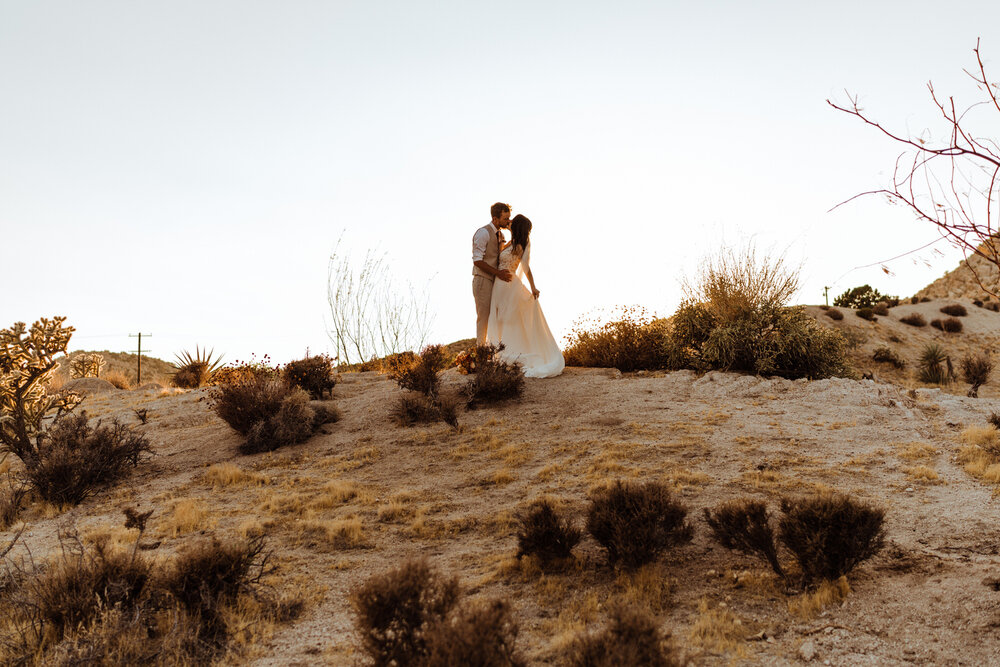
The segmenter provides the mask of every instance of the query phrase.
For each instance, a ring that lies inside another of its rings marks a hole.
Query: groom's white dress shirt
[[[490,238],[490,233],[495,237],[499,230],[490,222],[485,226],[478,229],[475,233],[473,239],[473,262],[479,261],[483,260]]]

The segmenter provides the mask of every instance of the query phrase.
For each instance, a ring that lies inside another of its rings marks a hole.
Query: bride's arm
[[[538,289],[535,286],[530,268],[525,268],[525,274],[530,284],[533,297],[537,299],[540,293]]]

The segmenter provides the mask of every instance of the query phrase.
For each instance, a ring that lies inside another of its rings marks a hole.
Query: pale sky
[[[973,68],[976,37],[995,81],[1000,79],[1000,6],[981,2],[404,2],[0,0],[0,326],[62,313],[78,329],[71,348],[134,350],[130,332],[152,333],[152,355],[167,359],[196,345],[212,347],[230,360],[268,353],[277,362],[331,349],[325,328],[327,259],[339,237],[358,255],[375,246],[387,252],[399,274],[430,286],[436,316],[433,343],[475,336],[475,314],[471,291],[471,236],[489,217],[489,204],[502,200],[533,220],[532,267],[546,316],[558,337],[589,310],[633,303],[668,316],[682,298],[678,281],[721,244],[752,241],[802,265],[800,303],[821,303],[823,285],[833,285],[831,296],[866,282],[885,292],[907,296],[955,266],[960,255],[942,243],[943,258],[926,252],[889,263],[895,275],[853,267],[879,262],[934,240],[934,230],[876,198],[827,211],[855,193],[885,185],[899,149],[869,128],[825,105],[827,97],[846,103],[845,89],[860,95],[867,112],[902,132],[938,127],[925,84],[970,103],[978,99],[962,68]],[[995,117],[980,133],[999,135]]]

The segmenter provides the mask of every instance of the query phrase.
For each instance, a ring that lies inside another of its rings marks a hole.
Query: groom
[[[473,238],[473,292],[477,313],[477,346],[485,345],[487,335],[487,325],[489,317],[493,285],[495,277],[507,282],[513,278],[508,270],[498,270],[498,264],[501,241],[500,229],[510,228],[510,206],[499,202],[491,206],[491,222],[476,231]]]

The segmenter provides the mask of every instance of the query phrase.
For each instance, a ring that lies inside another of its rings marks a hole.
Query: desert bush
[[[908,325],[918,327],[923,327],[927,325],[925,318],[919,313],[913,313],[904,317],[900,318],[901,322]]]
[[[564,559],[569,557],[573,548],[580,540],[582,533],[570,520],[560,516],[550,501],[543,499],[534,502],[518,519],[519,526],[517,534],[518,546],[518,557],[529,555],[536,556],[543,564],[558,559]]]
[[[884,511],[870,504],[858,501],[841,494],[821,494],[810,498],[782,499],[781,504],[783,515],[779,522],[780,542],[792,553],[799,565],[807,583],[823,579],[834,580],[848,573],[859,564],[877,553],[884,545]]]
[[[399,425],[412,426],[418,423],[429,423],[441,421],[453,427],[458,427],[458,402],[452,398],[440,396],[432,398],[418,392],[411,392],[400,397],[394,408],[392,415]]]
[[[96,353],[83,353],[77,355],[70,363],[70,378],[82,378],[93,377],[98,378],[105,365],[105,361],[103,355]]]
[[[428,656],[426,638],[431,626],[445,618],[458,601],[460,592],[457,579],[445,577],[430,566],[426,560],[410,560],[395,569],[371,577],[361,586],[351,593],[351,601],[355,611],[355,624],[361,636],[363,648],[377,667],[418,664]]]
[[[517,652],[515,645],[519,629],[513,617],[510,603],[505,600],[486,601],[464,601],[454,612],[429,626],[425,636],[427,657],[417,663],[420,667],[450,667],[460,665],[472,665],[486,667],[521,667],[528,664]]]
[[[23,322],[15,323],[10,329],[0,329],[0,454],[11,452],[26,464],[38,458],[37,436],[43,430],[42,420],[53,412],[58,416],[73,409],[80,401],[79,396],[66,392],[56,395],[50,394],[47,389],[59,365],[54,356],[64,354],[74,329],[63,325],[65,316],[50,319],[43,318],[35,322],[29,330]]]
[[[1000,413],[992,412],[990,416],[987,420],[994,428],[1000,430]]]
[[[332,361],[328,355],[317,355],[290,362],[282,369],[282,373],[289,383],[308,392],[313,399],[320,400],[326,395],[331,395],[336,382]]]
[[[667,548],[689,541],[693,534],[693,529],[685,520],[687,509],[673,499],[668,487],[661,483],[653,481],[641,485],[623,482],[619,480],[609,487],[596,491],[591,497],[586,526],[589,533],[606,549],[609,563],[634,568],[653,561]]]
[[[129,376],[122,372],[116,370],[112,370],[105,373],[102,379],[110,383],[118,389],[125,390],[130,390],[134,388],[134,385]]]
[[[193,355],[188,351],[183,351],[176,357],[176,361],[172,364],[175,370],[172,376],[172,384],[177,387],[184,388],[198,388],[210,384],[213,379],[213,375],[221,364],[222,356],[214,357],[214,350],[206,351],[197,346]]]
[[[939,310],[939,312],[952,316],[959,317],[966,316],[968,313],[964,305],[958,304],[949,304],[951,305],[942,306]]]
[[[460,389],[470,408],[482,403],[489,403],[520,398],[524,388],[524,374],[520,363],[509,363],[502,360],[498,354],[504,350],[504,344],[495,347],[489,344],[478,347],[476,351],[476,374]]]
[[[16,522],[25,503],[29,490],[28,484],[23,479],[15,479],[13,475],[7,473],[5,483],[0,489],[0,531],[4,531]]]
[[[880,302],[894,300],[898,303],[898,297],[883,295],[869,285],[868,284],[849,289],[834,299],[834,306],[852,308],[852,309],[871,308]]]
[[[582,633],[569,645],[567,661],[571,667],[617,667],[627,665],[641,665],[651,667],[679,667],[683,663],[661,634],[655,619],[648,611],[635,607],[619,606],[612,607],[608,626],[598,633]]]
[[[862,307],[857,310],[856,313],[857,316],[868,321],[874,322],[878,320],[872,307]]]
[[[1000,312],[1000,302],[993,301],[984,303],[984,308],[991,311],[996,312]]]
[[[944,319],[935,319],[930,322],[931,326],[947,333],[960,333],[963,329],[963,325],[960,319],[952,317]]]
[[[974,299],[973,302],[974,305],[980,308],[982,308],[984,304],[983,300],[978,299]]]
[[[323,424],[337,421],[340,417],[335,410],[322,406],[314,407],[309,404],[309,396],[305,391],[292,385],[271,368],[236,367],[223,378],[212,392],[212,406],[217,415],[246,439],[239,451],[247,454],[270,451],[282,446],[302,442],[315,433]]]
[[[826,311],[826,316],[835,321],[840,321],[844,319],[843,313],[839,310],[833,308]]]
[[[763,312],[714,329],[701,348],[701,361],[710,368],[779,376],[791,379],[803,378],[816,379],[834,376],[844,376],[850,374],[845,355],[845,338],[837,331],[821,326],[800,308],[785,308],[770,312]]]
[[[115,419],[106,425],[99,421],[92,427],[85,413],[62,417],[38,437],[38,456],[25,462],[25,477],[43,499],[56,504],[77,504],[103,487],[125,476],[130,469],[135,467],[152,451],[147,437]]]
[[[889,307],[887,303],[883,301],[879,303],[872,307],[873,314],[880,316],[888,316],[889,312]]]
[[[429,345],[423,349],[419,356],[405,361],[399,360],[391,366],[388,371],[389,376],[403,389],[419,392],[429,397],[437,397],[440,385],[439,373],[447,367],[447,361],[442,345]]]
[[[686,297],[690,302],[705,304],[714,321],[721,326],[783,308],[799,288],[798,271],[786,267],[782,258],[763,257],[758,259],[754,246],[749,246],[739,250],[728,248],[702,261],[695,284],[684,280],[682,287]]]
[[[910,299],[910,303],[915,305],[916,304],[920,303],[920,298],[916,296],[912,296]]]
[[[890,363],[894,368],[901,369],[905,368],[905,361],[891,348],[885,345],[882,345],[875,349],[872,356],[872,359],[877,362]]]
[[[935,343],[931,343],[924,346],[919,361],[919,366],[918,379],[923,382],[931,384],[946,384],[951,380],[945,366],[948,357],[944,349],[939,345]]]
[[[770,524],[767,508],[764,502],[751,499],[743,499],[723,503],[711,511],[705,509],[704,514],[716,540],[726,548],[762,557],[778,575],[784,577],[785,573],[780,565],[774,531]]]
[[[963,358],[961,366],[964,380],[971,385],[968,395],[970,397],[978,397],[978,391],[980,387],[988,382],[991,373],[993,369],[993,363],[990,357],[985,354],[981,353],[979,354],[966,354]]]
[[[598,325],[582,320],[575,322],[567,338],[563,353],[566,364],[570,366],[616,368],[624,372],[659,369],[666,366],[665,345],[668,331],[664,322],[654,318],[642,308],[630,307],[625,309],[611,321]]]

